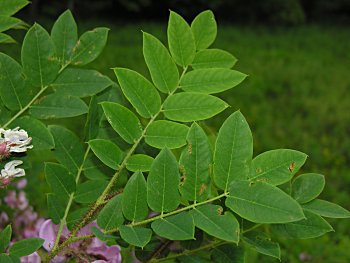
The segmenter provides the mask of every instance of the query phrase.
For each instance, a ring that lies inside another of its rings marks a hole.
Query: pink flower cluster
[[[26,183],[25,178],[16,184],[18,191],[12,190],[7,192],[7,194],[0,202],[2,202],[10,208],[13,209],[13,220],[11,220],[8,214],[4,211],[0,213],[0,228],[3,228],[12,221],[12,227],[14,236],[12,242],[23,239],[33,237],[39,237],[45,240],[43,247],[49,252],[52,248],[56,238],[58,229],[58,225],[53,224],[52,220],[47,220],[38,216],[38,215],[29,204],[25,192],[21,189],[25,187]],[[96,263],[117,263],[121,262],[120,248],[118,245],[108,246],[103,242],[96,238],[88,240],[76,242],[67,247],[60,255],[55,257],[52,262],[55,263],[60,263],[67,262],[69,258],[77,259],[77,262]],[[28,256],[20,258],[22,263],[39,263],[42,261],[36,252]],[[91,226],[98,226],[93,222],[79,231],[77,235],[87,235],[91,234]],[[68,229],[64,227],[60,242],[64,241],[69,235]]]

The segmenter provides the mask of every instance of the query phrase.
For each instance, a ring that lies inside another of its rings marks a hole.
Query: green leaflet
[[[103,75],[97,71],[93,70],[82,69],[72,68],[68,68],[63,71],[54,82],[51,86],[61,95],[59,96],[66,95],[80,97],[80,98],[94,95],[102,91],[108,87],[112,85],[113,82],[107,77]]]
[[[108,140],[99,139],[95,139],[88,142],[92,150],[95,154],[104,164],[113,169],[116,170],[118,169],[119,165],[123,158],[124,153],[123,152],[117,145]]]
[[[230,193],[225,202],[226,206],[243,218],[256,223],[264,223],[268,224],[279,223],[285,223],[297,221],[304,218],[303,212],[299,204],[287,194],[278,188],[264,182],[235,181],[230,186],[229,191]]]
[[[309,173],[307,174],[303,174],[299,176],[293,181],[292,186],[292,194],[293,198],[299,202],[300,204],[306,203],[314,199],[323,191],[325,184],[325,179],[323,175],[313,173]]]
[[[73,211],[68,214],[67,219],[67,226],[68,230],[72,230],[83,216],[88,212],[89,208],[88,207],[84,207]]]
[[[40,121],[36,119],[29,116],[24,116],[18,119],[17,119],[13,122],[11,126],[14,127],[19,127],[22,129],[26,130],[32,139],[32,141],[33,149],[36,150],[51,149],[55,146],[53,137],[44,124]]]
[[[4,253],[9,244],[11,240],[12,233],[12,229],[11,225],[7,225],[0,233],[0,253]]]
[[[169,93],[175,90],[178,84],[179,80],[179,73],[177,67],[166,48],[158,39],[153,36],[149,34],[144,32],[143,35],[143,52],[144,58],[151,75],[152,80],[155,85],[161,92],[165,93]]]
[[[238,244],[239,240],[240,231],[239,224],[237,220],[231,212],[227,212],[223,215],[221,215],[223,210],[221,206],[208,204],[210,205],[206,205],[200,206],[192,211],[192,215],[194,220],[195,226],[199,228],[209,234],[219,239]]]
[[[172,152],[168,148],[164,148],[157,156],[153,162],[147,179],[147,201],[150,208],[154,211],[163,213],[171,211],[177,208],[180,203],[180,195],[178,190],[179,182],[179,171],[178,164],[175,157]]]
[[[205,49],[196,53],[196,55],[191,65],[196,71],[196,69],[215,68],[228,68],[228,69],[233,67],[237,61],[237,59],[230,53],[226,51],[219,49]]]
[[[195,40],[197,50],[205,49],[209,47],[214,41],[216,37],[217,31],[217,27],[214,15],[211,10],[207,10],[205,11],[200,13],[193,21],[191,25],[191,27]]]
[[[164,113],[167,119],[183,122],[188,122],[202,120],[210,118],[216,115],[221,112],[229,106],[222,100],[216,97],[210,95],[197,93],[186,92],[182,92],[171,96],[167,98],[164,104]]]
[[[212,154],[208,140],[207,136],[201,127],[197,123],[193,123],[187,135],[187,147],[182,151],[179,163],[180,163],[180,170],[182,177],[182,184],[180,184],[180,191],[182,196],[186,199],[192,201],[203,201],[207,199],[210,188],[209,183],[209,173],[210,165],[212,162]]]
[[[98,105],[98,101],[97,96],[92,96],[90,100],[88,113],[87,116],[85,125],[84,130],[84,137],[86,141],[96,138],[99,132],[100,126],[99,128],[101,114],[100,110],[100,106]]]
[[[52,94],[45,97],[37,103],[32,105],[30,108],[30,114],[37,118],[41,119],[58,118],[63,118],[79,116],[88,112],[88,108],[84,101],[76,97],[66,95],[62,95],[55,93],[57,94]]]
[[[108,121],[116,132],[127,142],[131,144],[136,140],[140,138],[142,134],[142,130],[141,125],[138,119],[135,114],[125,107],[117,103],[107,102],[103,102],[102,105],[103,109]]]
[[[192,216],[187,212],[181,212],[181,213],[168,217],[156,220],[150,225],[155,233],[160,236],[172,240],[187,240],[194,239],[194,224]]]
[[[127,162],[126,167],[129,171],[135,172],[138,171],[145,172],[149,171],[154,160],[155,159],[147,155],[141,154],[135,154],[130,157]]]
[[[92,203],[96,201],[98,197],[102,194],[103,190],[107,187],[108,182],[104,180],[89,180],[82,183],[77,186],[75,197],[75,202],[85,204]]]
[[[59,69],[59,63],[56,56],[55,51],[55,47],[49,35],[45,29],[38,24],[34,24],[29,30],[26,35],[23,42],[21,56],[23,68],[25,74],[29,81],[35,86],[42,88],[52,83],[56,77],[58,73]]]
[[[194,58],[196,49],[194,37],[190,27],[187,23],[181,16],[174,12],[170,11],[167,34],[168,38],[169,49],[172,56],[177,64],[184,67],[188,66],[192,62]]]
[[[0,15],[0,32],[2,32],[15,27],[21,24],[23,22],[20,19],[13,17],[4,16]]]
[[[287,149],[277,149],[275,150],[267,151],[255,157],[252,162],[252,168],[250,176],[250,180],[258,180],[267,182],[273,185],[279,185],[288,182],[299,170],[303,165],[307,159],[307,155],[301,152],[293,150]]]
[[[0,254],[0,263],[20,263],[20,258],[16,256],[8,255],[4,254]]]
[[[2,33],[0,33],[0,44],[7,44],[16,43],[16,41],[10,36],[6,34]]]
[[[208,94],[217,93],[233,88],[239,84],[245,79],[247,75],[237,71],[229,69],[223,68],[212,68],[208,69],[199,69],[191,71],[185,74],[181,81],[180,86],[183,90],[191,92],[196,92]]]
[[[313,213],[324,217],[335,218],[350,218],[350,212],[342,207],[336,204],[324,200],[318,199],[316,199],[312,201],[302,205],[302,208]]]
[[[216,263],[230,262],[239,263],[245,263],[245,255],[244,250],[242,247],[238,247],[237,245],[230,244],[226,244],[218,247],[213,248],[210,258],[211,258],[211,262]]]
[[[74,133],[67,129],[61,126],[53,125],[48,127],[54,139],[55,143],[55,149],[54,153],[57,160],[68,169],[71,173],[76,174],[83,162],[84,151],[81,143],[78,137]]]
[[[128,69],[120,68],[115,68],[114,71],[117,77],[124,94],[129,101],[140,115],[145,118],[149,118],[156,114],[160,110],[161,104],[161,99],[158,92],[151,82],[150,82],[144,77],[140,74],[134,71]]]
[[[220,189],[227,190],[231,182],[235,180],[243,180],[248,178],[250,165],[253,153],[253,138],[249,126],[241,112],[236,111],[227,118],[221,127],[216,141],[214,155],[214,165],[213,170],[215,183]]]
[[[120,234],[123,239],[130,244],[134,246],[140,247],[142,248],[148,244],[151,239],[152,234],[152,230],[147,228],[140,228],[125,226],[120,226],[119,229]]]
[[[110,230],[116,228],[117,228],[123,224],[124,220],[124,218],[122,212],[122,194],[119,194],[109,201],[99,214],[97,218],[97,222],[98,226],[105,230]]]
[[[184,146],[186,143],[186,136],[189,129],[186,125],[164,120],[159,120],[150,124],[145,135],[145,142],[149,145],[161,149],[166,147],[170,149],[178,148]]]
[[[79,39],[73,49],[73,53],[71,57],[71,62],[73,65],[77,65],[81,66],[89,63],[96,59],[100,54],[105,46],[107,41],[108,33],[109,29],[101,27],[100,28],[96,28],[90,31],[85,32]]]
[[[96,156],[97,155],[92,154],[85,160],[83,170],[85,177],[91,180],[108,180],[110,176],[114,174],[115,172],[116,171],[102,163]]]
[[[47,202],[48,214],[54,224],[59,224],[61,219],[65,216],[64,215],[66,204],[63,204],[55,194],[51,193],[50,193],[48,194],[47,195]]]
[[[18,241],[10,247],[9,252],[10,255],[20,257],[32,254],[34,252],[40,248],[44,242],[46,240],[39,238],[27,238],[29,239],[25,239]]]
[[[147,186],[145,178],[141,172],[136,172],[131,176],[126,185],[123,192],[122,206],[122,210],[125,217],[129,220],[133,221],[137,220],[141,220],[147,217],[148,213],[147,196]]]
[[[12,110],[17,110],[21,109],[30,101],[31,97],[31,93],[30,86],[25,84],[22,68],[15,60],[5,54],[0,53],[0,95],[3,102],[5,106]]]
[[[286,224],[280,224],[272,225],[272,230],[283,237],[299,239],[305,239],[318,237],[323,235],[328,232],[334,231],[331,225],[325,220],[321,217],[315,214],[305,211],[304,211],[306,218],[302,220]]]
[[[54,44],[56,48],[57,55],[59,59],[62,66],[70,62],[71,57],[73,52],[73,49],[77,42],[78,38],[77,26],[73,16],[70,10],[66,10],[65,12],[60,15],[54,24],[51,31],[51,37]]]
[[[262,254],[266,255],[280,259],[280,247],[278,243],[274,242],[268,237],[266,233],[262,232],[254,231],[250,231],[248,232],[242,236],[242,240],[247,244],[253,249]]]
[[[0,1],[0,15],[5,16],[11,16],[16,13],[21,9],[30,3],[29,1],[25,0],[4,0]]]
[[[50,186],[51,190],[57,197],[58,198],[64,202],[67,202],[70,196],[70,194],[74,192],[76,188],[76,185],[74,177],[65,167],[59,164],[53,163],[45,163],[45,173],[47,182]]]
[[[104,233],[98,228],[94,226],[92,228],[91,226],[91,231],[96,237],[102,241],[107,243],[108,244],[107,242],[115,242],[115,241],[117,237],[115,236]]]

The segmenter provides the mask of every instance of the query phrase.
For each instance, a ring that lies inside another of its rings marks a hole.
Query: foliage
[[[103,241],[127,247],[126,252],[136,245],[135,254],[141,260],[161,261],[174,258],[190,258],[204,249],[211,251],[203,257],[219,263],[228,258],[242,262],[244,242],[260,253],[280,258],[279,245],[269,239],[269,229],[280,235],[295,238],[312,238],[332,231],[332,227],[321,216],[349,218],[350,212],[327,201],[328,206],[318,207],[324,201],[316,199],[324,187],[324,176],[316,174],[295,175],[306,160],[306,154],[282,148],[253,157],[253,138],[248,124],[240,111],[233,112],[222,124],[213,149],[205,131],[206,127],[201,121],[212,117],[228,108],[228,104],[216,95],[241,83],[247,75],[231,69],[236,59],[227,52],[216,49],[208,49],[216,35],[216,23],[210,10],[199,14],[190,26],[182,17],[174,12],[170,13],[168,32],[169,51],[155,36],[143,33],[143,54],[153,82],[133,70],[114,68],[123,94],[132,107],[121,101],[119,89],[108,78],[87,70],[73,67],[87,64],[97,57],[106,43],[107,29],[101,28],[84,33],[78,40],[75,22],[70,12],[66,11],[56,22],[50,35],[37,23],[27,32],[22,49],[22,66],[6,55],[2,56],[3,87],[14,95],[2,100],[10,115],[2,127],[12,126],[19,116],[29,114],[40,126],[47,141],[47,133],[53,137],[55,162],[45,163],[46,179],[52,191],[48,196],[49,215],[59,227],[48,259],[67,253],[69,244],[96,236]],[[63,126],[55,125],[46,126],[37,119],[51,119],[77,116],[86,114],[85,139],[88,143],[83,145],[78,136]],[[83,237],[78,233],[95,219],[99,227]],[[116,184],[119,178],[130,172],[134,172],[125,185]],[[15,245],[10,249],[16,257],[23,255]],[[70,231],[65,241],[60,242],[66,225]],[[40,141],[43,133],[28,129]],[[18,70],[8,73],[5,69],[8,64]],[[169,252],[168,245],[175,243],[179,248]],[[23,88],[32,98],[21,98]],[[91,96],[89,106],[80,98]],[[90,176],[86,165],[95,172]],[[189,248],[194,241],[198,248]],[[66,39],[67,27],[71,36]],[[88,93],[82,83],[87,83]],[[14,87],[11,80],[18,81]],[[4,235],[5,244],[9,235]],[[71,94],[69,86],[75,89]]]

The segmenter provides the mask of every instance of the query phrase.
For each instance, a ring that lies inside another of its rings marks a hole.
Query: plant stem
[[[43,93],[47,90],[48,86],[46,86],[40,89],[40,90],[33,98],[28,104],[19,111],[5,124],[4,124],[2,128],[6,128],[9,125],[21,115],[39,98]]]
[[[63,218],[61,219],[57,235],[55,240],[54,245],[52,249],[52,253],[53,253],[57,250],[64,226],[66,225],[66,220],[72,204],[73,200],[75,196],[75,192],[74,192],[70,194],[69,198],[65,211]],[[85,152],[82,163],[79,168],[77,172],[76,181],[75,179],[76,184],[78,184],[83,168],[84,164],[86,160],[90,150],[90,146],[88,146]]]

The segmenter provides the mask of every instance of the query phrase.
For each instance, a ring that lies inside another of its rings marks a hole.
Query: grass
[[[220,25],[217,40],[213,46],[232,52],[239,60],[235,68],[249,75],[248,80],[233,90],[219,95],[232,106],[213,121],[206,122],[217,131],[224,118],[234,111],[240,109],[250,123],[254,137],[254,148],[255,154],[275,148],[290,148],[299,150],[310,155],[302,172],[315,172],[325,174],[327,183],[322,198],[335,202],[350,210],[350,187],[350,98],[349,94],[350,84],[350,33],[349,28],[309,26],[295,28],[273,29],[264,27],[252,28],[239,28],[228,25]],[[117,67],[127,67],[148,75],[147,69],[142,57],[142,36],[141,29],[157,36],[164,42],[166,41],[166,25],[144,24],[140,25],[108,25],[111,29],[108,44],[100,58],[91,65],[116,81],[110,68]],[[350,240],[345,233],[350,225],[348,219],[332,221],[337,232],[318,239],[308,240],[298,242],[281,240],[283,251],[283,262],[299,262],[298,255],[303,252],[310,256],[309,262],[347,262],[350,258],[349,246]],[[248,262],[255,262],[256,255],[250,254]],[[97,25],[92,22],[80,25],[88,30],[90,24]],[[273,262],[270,258],[263,257],[260,261]],[[15,47],[11,52],[18,55]]]

